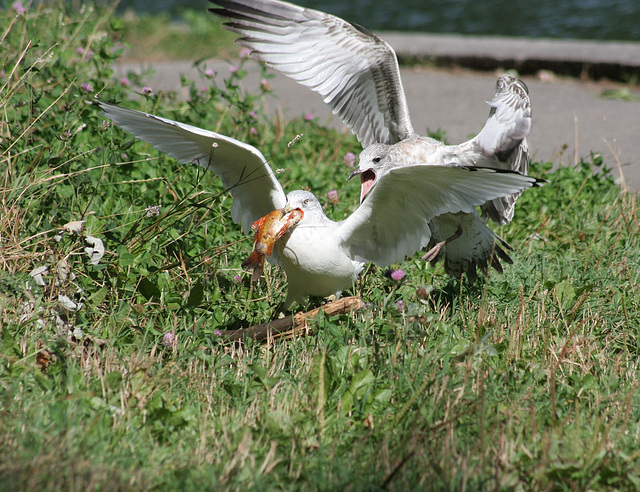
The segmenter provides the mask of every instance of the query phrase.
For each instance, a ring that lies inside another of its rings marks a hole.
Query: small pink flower
[[[328,199],[331,204],[338,204],[339,200],[338,198],[338,194],[336,190],[332,190],[328,192]]]
[[[92,58],[95,53],[94,51],[90,49],[85,52],[85,49],[81,47],[76,48],[76,53],[77,53],[84,56],[82,57],[87,61],[92,59]]]
[[[233,280],[234,283],[237,284],[241,283],[241,277],[238,275],[234,275]]]
[[[254,111],[250,111],[248,114],[251,118],[256,119],[258,118],[258,116]]]
[[[258,133],[257,129],[255,127],[251,127],[249,131],[249,134],[253,136],[257,135]]]
[[[129,87],[130,86],[130,82],[128,78],[127,77],[123,77],[119,79],[119,83],[123,86],[125,87]]]
[[[223,334],[224,333],[220,330],[214,330],[213,333],[214,336],[222,336]]]
[[[310,121],[314,119],[316,117],[311,113],[307,113],[304,115],[304,119],[307,121]]]
[[[393,280],[395,281],[399,281],[403,279],[405,275],[405,274],[402,269],[399,269],[392,271],[390,275]]]
[[[27,12],[27,8],[25,7],[24,6],[21,1],[16,1],[12,4],[12,8],[16,11],[17,14],[22,14]]]
[[[215,76],[215,72],[213,69],[209,68],[207,68],[204,72],[205,76],[209,78],[213,78]]]
[[[229,71],[232,73],[234,73],[238,71],[238,68],[239,67],[231,65],[233,66],[229,66]]]
[[[84,93],[88,93],[93,92],[94,89],[90,83],[82,83],[81,85],[81,89]]]
[[[397,304],[397,309],[402,312],[403,311],[404,311],[405,306],[403,300],[398,300],[396,304]]]
[[[262,79],[260,83],[261,85],[262,90],[267,91],[271,90],[270,89],[270,86],[267,80],[266,79]]]
[[[153,89],[151,88],[152,87],[146,86],[141,89],[142,94],[147,95],[153,95]]]
[[[354,153],[352,152],[348,152],[344,155],[343,160],[343,162],[349,167],[353,167],[355,162],[356,157]]]
[[[240,50],[239,57],[243,59],[248,58],[251,52],[251,50],[247,48],[243,48]]]
[[[173,333],[172,332],[168,332],[164,334],[162,342],[165,347],[172,347],[174,343],[175,339],[175,337]]]

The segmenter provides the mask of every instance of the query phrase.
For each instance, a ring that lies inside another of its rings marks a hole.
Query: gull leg
[[[441,250],[444,245],[460,237],[462,233],[462,229],[460,225],[455,233],[448,238],[440,242],[439,242],[424,255],[421,258],[421,260],[432,261],[437,257]]]

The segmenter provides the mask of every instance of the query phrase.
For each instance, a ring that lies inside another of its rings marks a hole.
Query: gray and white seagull
[[[389,169],[388,154],[393,153],[393,166],[421,163],[450,163],[514,170],[527,175],[529,154],[526,138],[531,130],[531,107],[526,84],[514,77],[505,74],[498,78],[487,123],[476,137],[459,145],[446,145],[432,138],[420,136],[413,129],[395,52],[384,40],[359,25],[347,22],[335,16],[278,0],[209,0],[221,7],[208,9],[213,13],[226,19],[224,27],[243,36],[235,41],[251,51],[251,56],[317,92],[357,137],[365,149],[359,156],[363,200],[371,185]],[[432,221],[433,243],[442,248],[446,272],[459,278],[464,272],[473,280],[478,265],[485,273],[488,263],[501,272],[500,260],[512,261],[503,249],[512,248],[488,228],[473,211],[456,216],[434,217]],[[511,222],[518,193],[491,200],[482,206],[483,215],[500,224]]]
[[[277,209],[300,209],[303,213],[303,218],[276,242],[272,258],[284,268],[288,281],[287,308],[294,302],[302,303],[307,296],[339,296],[344,289],[351,287],[367,261],[383,266],[401,261],[427,245],[431,239],[429,222],[433,217],[447,213],[467,213],[489,200],[538,185],[541,181],[515,172],[453,165],[409,165],[392,169],[382,176],[357,209],[346,220],[335,222],[326,217],[317,198],[311,192],[298,190],[286,194],[261,152],[253,146],[214,132],[96,100],[107,117],[116,122],[118,126],[182,163],[195,163],[214,172],[234,197],[230,215],[246,232],[256,220]]]

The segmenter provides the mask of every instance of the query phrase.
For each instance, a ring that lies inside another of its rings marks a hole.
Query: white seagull
[[[498,78],[488,120],[480,133],[472,139],[459,145],[446,145],[432,138],[419,136],[413,129],[395,52],[385,41],[362,27],[329,14],[277,0],[209,0],[221,7],[208,10],[228,20],[226,28],[241,35],[237,43],[251,50],[252,56],[320,94],[324,100],[355,134],[365,149],[359,157],[360,169],[371,170],[363,178],[377,179],[384,168],[368,158],[380,158],[369,147],[375,144],[385,144],[395,150],[396,166],[418,163],[452,163],[514,170],[527,175],[529,155],[526,139],[531,129],[531,107],[526,85],[514,77],[505,74]],[[508,245],[483,224],[474,212],[471,216],[435,218],[434,230],[448,230],[455,221],[453,230],[461,229],[461,233],[455,247],[446,241],[447,234],[437,240],[443,248],[446,272],[458,277],[464,272],[473,280],[477,265],[485,271],[488,262],[501,272],[499,259],[512,262],[501,246],[510,249]],[[490,201],[482,206],[483,215],[500,224],[511,222],[517,193]],[[367,194],[363,180],[362,199]]]
[[[541,181],[515,172],[453,165],[409,165],[389,170],[376,184],[353,214],[343,221],[334,222],[325,215],[317,198],[311,192],[298,190],[286,194],[261,152],[252,146],[220,134],[138,111],[96,101],[105,114],[122,128],[183,163],[195,163],[213,171],[234,197],[230,215],[246,232],[256,220],[277,209],[300,209],[304,214],[301,220],[276,242],[272,259],[283,267],[289,283],[285,309],[295,301],[302,304],[308,296],[339,296],[344,289],[351,287],[367,261],[382,266],[401,261],[430,243],[431,233],[428,223],[433,217],[447,213],[467,213],[489,200],[539,185]]]

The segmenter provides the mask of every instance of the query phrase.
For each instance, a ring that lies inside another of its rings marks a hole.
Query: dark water
[[[385,30],[489,35],[640,41],[640,0],[497,0],[493,1],[461,0],[299,0],[294,3],[331,13],[374,31]],[[155,13],[165,11],[175,14],[185,7],[206,10],[211,4],[205,0],[122,0],[119,11],[129,7],[139,12]]]

